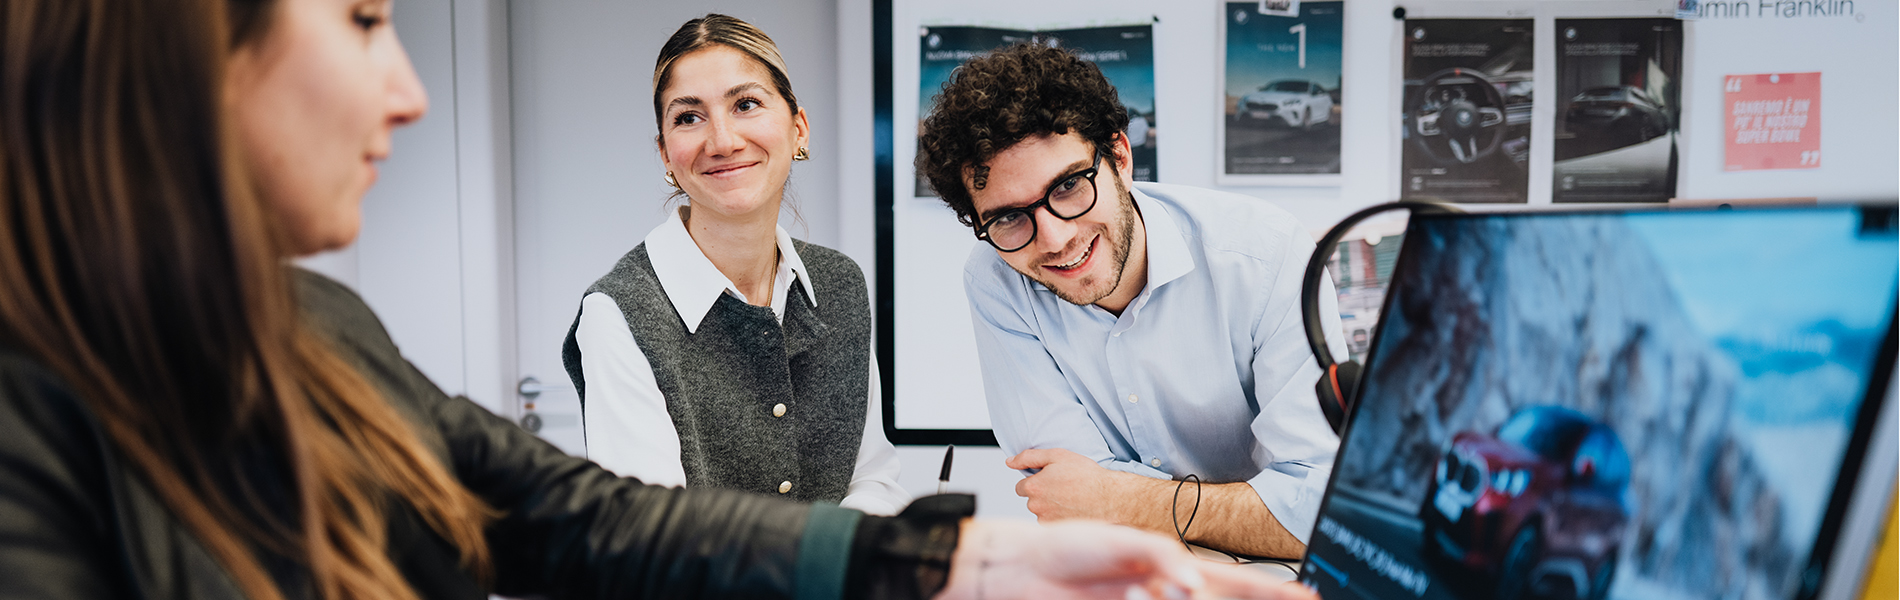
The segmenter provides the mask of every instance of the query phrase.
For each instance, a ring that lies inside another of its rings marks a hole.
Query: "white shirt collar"
[[[745,299],[736,287],[703,253],[691,237],[682,218],[684,207],[667,218],[645,238],[648,256],[663,290],[690,333],[694,333],[721,294],[732,293],[736,298]],[[776,312],[783,316],[784,297],[789,288],[783,280],[793,276],[802,286],[812,307],[817,307],[816,297],[810,282],[810,277],[787,232],[781,227],[775,227],[780,263],[774,285],[775,295],[773,304]]]
[[[1194,262],[1189,250],[1185,232],[1181,230],[1177,220],[1162,203],[1154,200],[1139,189],[1130,189],[1139,210],[1147,240],[1146,257],[1148,268],[1146,290],[1152,290],[1192,272],[1194,268]]]

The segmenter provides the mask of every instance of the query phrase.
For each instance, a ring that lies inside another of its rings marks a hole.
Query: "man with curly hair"
[[[968,258],[965,275],[992,424],[1011,466],[1028,474],[1015,488],[1039,519],[1094,518],[1174,535],[1198,497],[1198,515],[1183,536],[1201,545],[1252,556],[1300,557],[1313,526],[1338,444],[1317,403],[1315,388],[1320,372],[1304,337],[1299,300],[1301,275],[1314,242],[1293,216],[1259,199],[1211,190],[1132,182],[1127,114],[1100,69],[1063,50],[1023,43],[974,59],[955,71],[923,126],[917,167],[964,223],[985,241]],[[1333,294],[1323,293],[1334,353],[1344,353]],[[1177,480],[1191,475],[1201,483],[1177,492]]]

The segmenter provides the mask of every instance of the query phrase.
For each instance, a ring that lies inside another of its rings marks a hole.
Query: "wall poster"
[[[1665,202],[1676,195],[1683,36],[1680,22],[1673,19],[1557,19],[1554,24],[1557,35],[1556,68],[1557,111],[1554,132],[1552,202]]]
[[[1469,203],[1527,203],[1533,75],[1533,21],[1529,19],[1411,19],[1404,27],[1404,96],[1401,120],[1401,199]]]
[[[1095,63],[1117,89],[1119,100],[1129,113],[1130,121],[1127,132],[1133,156],[1133,180],[1157,182],[1157,150],[1153,36],[1153,25],[1143,24],[1039,31],[965,26],[928,26],[920,28],[919,101],[919,127],[934,107],[936,97],[955,69],[968,60],[1000,47],[1028,41],[1069,49],[1085,60]],[[914,183],[914,197],[936,197],[923,175],[917,174]]]
[[[1295,16],[1278,16],[1266,2],[1224,2],[1223,29],[1223,67],[1220,74],[1223,93],[1223,121],[1217,131],[1223,167],[1219,174],[1222,184],[1266,183],[1247,176],[1340,174],[1343,19],[1342,1],[1298,2]]]
[[[1776,169],[1812,169],[1820,167],[1821,157],[1820,140],[1821,72],[1768,74],[1732,75],[1724,79],[1726,135],[1724,171],[1736,171]]]

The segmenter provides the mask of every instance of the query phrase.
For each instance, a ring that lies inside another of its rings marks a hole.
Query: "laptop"
[[[1894,392],[1896,287],[1900,287],[1900,252],[1893,206],[1413,215],[1328,488],[1300,577],[1328,599],[1604,599],[1857,598],[1900,470]]]

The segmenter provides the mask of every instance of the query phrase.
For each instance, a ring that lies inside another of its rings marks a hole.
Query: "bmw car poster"
[[[1045,44],[1069,49],[1085,60],[1095,63],[1117,90],[1118,96],[1130,117],[1127,133],[1133,156],[1133,180],[1150,182],[1158,181],[1157,158],[1155,68],[1152,24],[1051,30],[1041,32],[1037,35]]]
[[[992,28],[955,26],[951,27],[926,27],[920,29],[919,99],[918,132],[922,132],[922,120],[928,116],[934,107],[937,95],[956,67],[971,59],[996,48],[1033,39],[1033,32]],[[923,173],[919,170],[915,174],[914,197],[937,197]]]
[[[1000,47],[1026,41],[1033,41],[1070,50],[1080,57],[1096,64],[1117,90],[1119,99],[1129,113],[1130,121],[1126,132],[1133,156],[1133,180],[1157,182],[1157,129],[1154,72],[1153,25],[1143,24],[1038,31],[965,26],[929,26],[920,28],[919,119],[926,118],[934,107],[936,97],[955,69],[968,60]],[[914,193],[916,197],[935,197],[927,181],[920,174],[916,179]]]
[[[1412,19],[1404,24],[1404,88],[1401,120],[1401,199],[1468,203],[1527,203],[1533,78],[1533,22],[1529,19]]]
[[[1675,196],[1677,179],[1683,36],[1680,22],[1673,19],[1559,19],[1554,22],[1556,34],[1556,100],[1551,201],[1556,202],[1664,202]]]
[[[1280,10],[1297,10],[1297,16],[1278,16],[1268,2],[1224,2],[1224,32],[1222,80],[1223,98],[1222,125],[1218,128],[1223,167],[1219,174],[1223,184],[1264,183],[1275,179],[1254,177],[1264,175],[1336,175],[1340,173],[1343,16],[1342,1],[1304,2]]]

